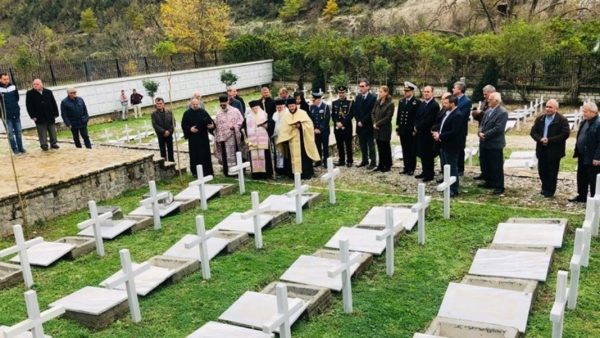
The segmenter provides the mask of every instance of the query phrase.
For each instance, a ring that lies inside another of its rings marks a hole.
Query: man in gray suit
[[[508,114],[505,108],[501,106],[502,101],[500,93],[496,92],[488,96],[489,109],[486,111],[479,127],[478,136],[480,140],[480,161],[485,182],[478,186],[493,189],[493,194],[499,195],[504,193],[503,153],[503,149],[506,145],[505,136],[505,128],[508,118]]]

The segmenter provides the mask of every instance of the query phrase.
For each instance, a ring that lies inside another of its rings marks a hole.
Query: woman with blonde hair
[[[372,111],[372,117],[374,133],[374,138],[376,142],[379,160],[378,166],[373,171],[387,172],[391,170],[392,162],[391,148],[392,120],[395,107],[392,101],[391,95],[387,86],[381,86],[379,90],[379,94]]]

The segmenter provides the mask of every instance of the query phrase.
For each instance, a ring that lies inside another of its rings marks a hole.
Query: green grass
[[[311,321],[301,321],[293,327],[293,337],[412,337],[413,332],[423,331],[436,315],[449,282],[458,281],[467,273],[475,251],[491,242],[497,223],[512,217],[568,217],[570,223],[563,248],[555,255],[548,282],[541,285],[529,319],[527,337],[549,337],[552,329],[548,317],[554,298],[555,276],[558,269],[567,269],[572,250],[575,225],[581,224],[581,215],[565,215],[556,210],[514,208],[492,202],[484,206],[467,202],[454,202],[451,220],[443,220],[441,203],[435,200],[427,217],[427,242],[425,246],[418,246],[415,230],[398,240],[395,252],[395,275],[391,278],[385,275],[385,257],[377,257],[366,273],[353,281],[354,314],[348,315],[343,312],[340,294],[335,294],[332,306]],[[172,285],[164,285],[140,300],[143,321],[135,325],[127,316],[100,332],[92,332],[73,321],[62,319],[53,320],[45,325],[47,334],[57,337],[184,337],[210,320],[214,320],[247,290],[258,291],[281,275],[300,254],[310,254],[323,246],[339,227],[356,224],[372,206],[393,202],[411,202],[415,198],[377,192],[380,187],[371,187],[363,192],[337,192],[338,205],[330,206],[325,195],[322,201],[305,211],[303,224],[296,225],[293,220],[264,231],[264,250],[256,250],[251,242],[232,254],[217,256],[211,263],[212,279],[206,283],[197,272]],[[34,268],[33,272],[41,308],[45,309],[49,303],[88,285],[94,286],[119,269],[118,249],[128,248],[134,261],[139,262],[162,253],[185,234],[195,232],[194,218],[199,208],[164,219],[160,232],[149,229],[105,242],[107,256],[101,259],[92,253],[72,261],[63,260],[48,268]],[[582,273],[578,309],[566,313],[565,337],[600,337],[598,293],[596,283],[600,279],[599,244],[595,238],[590,265]],[[85,209],[28,230],[27,239],[38,234],[49,240],[77,233],[75,224],[87,218]],[[207,228],[211,228],[232,211],[246,211],[250,206],[250,196],[236,194],[211,200],[205,216]],[[0,292],[0,324],[13,324],[24,319],[26,314],[21,285]],[[120,205],[125,213],[135,208],[145,189],[137,189],[102,204]],[[257,182],[247,182],[247,191],[258,190],[263,200],[267,195],[288,191],[290,186]],[[160,188],[177,191],[186,185],[176,179],[160,183]],[[0,249],[12,244],[12,239],[0,239]],[[221,182],[234,182],[225,178]]]

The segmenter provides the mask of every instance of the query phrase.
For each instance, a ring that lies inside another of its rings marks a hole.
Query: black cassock
[[[203,109],[194,110],[190,108],[184,112],[181,124],[183,130],[184,136],[188,141],[189,149],[190,169],[194,177],[197,177],[196,166],[201,164],[203,168],[203,173],[205,176],[209,175],[213,175],[213,171],[208,133],[214,133],[206,127],[212,123],[214,126],[214,122],[207,112]],[[195,126],[199,131],[193,134],[190,129]]]

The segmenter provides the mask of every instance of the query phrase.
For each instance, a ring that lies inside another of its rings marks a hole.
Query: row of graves
[[[413,338],[425,338],[444,337],[449,338],[492,337],[515,338],[525,334],[528,318],[539,284],[546,282],[555,250],[561,250],[567,226],[567,219],[511,218],[504,223],[499,223],[491,245],[486,248],[478,249],[468,273],[460,283],[450,283],[445,294],[437,316],[424,333],[415,333]],[[569,266],[571,277],[568,282],[569,271],[559,271],[556,288],[556,299],[551,309],[549,318],[552,323],[552,338],[561,338],[563,331],[563,323],[566,309],[572,310],[576,307],[580,274],[581,268],[589,266],[589,260],[592,238],[598,235],[598,225],[600,206],[600,197],[589,197],[587,202],[585,219],[581,227],[576,229],[574,250]],[[600,174],[596,180],[600,183]]]
[[[425,218],[431,198],[425,195],[425,185],[420,183],[417,202],[411,205],[395,204],[373,207],[358,224],[352,227],[342,227],[316,252],[301,256],[275,281],[259,292],[247,291],[214,321],[208,322],[188,337],[273,337],[273,333],[278,333],[280,337],[291,337],[291,326],[299,319],[309,319],[324,311],[330,304],[334,293],[342,293],[345,313],[352,312],[351,276],[357,276],[366,270],[373,260],[373,255],[381,255],[386,251],[386,273],[392,277],[394,273],[394,242],[418,225],[418,242],[425,244]],[[263,249],[262,230],[286,221],[293,213],[298,224],[303,222],[303,210],[319,200],[321,194],[308,192],[309,187],[302,184],[298,173],[295,177],[294,189],[283,195],[272,195],[260,202],[258,192],[251,192],[252,208],[242,213],[234,212],[206,232],[203,215],[196,216],[196,234],[186,234],[161,255],[153,257],[143,263],[134,263],[128,249],[120,249],[121,269],[95,286],[87,286],[50,304],[50,309],[40,313],[35,290],[25,292],[28,319],[10,327],[0,327],[0,337],[44,337],[43,323],[62,315],[94,330],[105,328],[129,312],[133,323],[142,320],[138,297],[145,297],[163,283],[174,283],[198,270],[206,281],[211,278],[210,263],[220,252],[233,253],[253,237],[256,249]],[[136,220],[138,229],[151,226],[159,230],[161,218],[199,203],[202,210],[206,210],[206,202],[212,197],[229,193],[234,190],[232,186],[209,184],[213,177],[208,176],[190,183],[188,188],[173,197],[169,192],[157,192],[154,182],[150,182],[150,193],[140,203],[140,207],[123,218],[118,207],[97,207],[94,201],[89,202],[90,218],[77,225],[82,230],[77,238],[87,241],[85,247],[72,244],[68,253],[79,250],[79,255],[90,253],[95,249],[98,256],[104,255],[103,240],[109,240],[123,234],[121,222]],[[12,260],[20,263],[10,275],[11,285],[23,281],[29,289],[33,284],[30,265],[37,265],[37,257],[44,255],[55,261],[65,255],[61,251],[48,248],[41,237],[25,241],[21,227],[17,224],[14,228],[16,246],[0,251],[0,256],[19,254]],[[328,183],[330,205],[336,205],[335,180],[340,173],[329,158],[328,172],[320,178]],[[454,178],[449,176],[449,167],[445,167],[446,181],[437,188],[447,196],[447,217],[449,217],[449,188]],[[240,193],[244,193],[243,175],[240,175]],[[247,163],[240,163],[236,168],[242,172]],[[51,259],[47,258],[42,266],[52,265]],[[202,167],[198,166],[199,177],[202,177]]]

